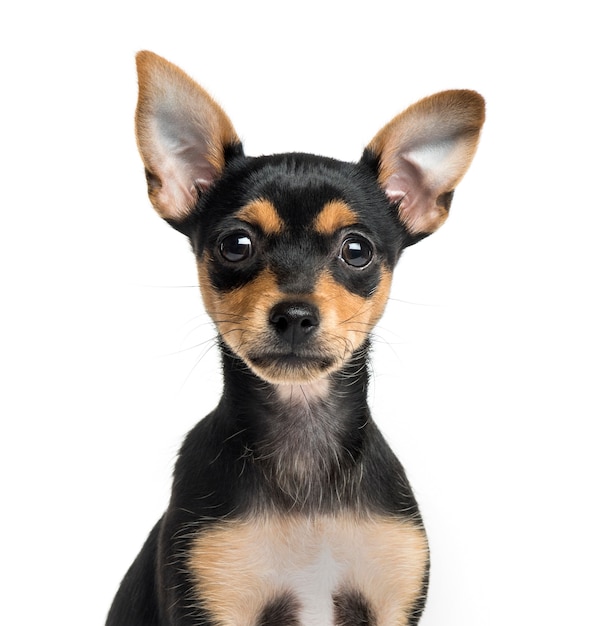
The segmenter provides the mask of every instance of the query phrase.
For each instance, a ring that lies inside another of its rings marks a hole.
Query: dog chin
[[[286,355],[255,355],[245,359],[254,373],[267,382],[276,385],[314,384],[324,379],[338,367],[335,359],[327,357],[303,357],[290,354]]]

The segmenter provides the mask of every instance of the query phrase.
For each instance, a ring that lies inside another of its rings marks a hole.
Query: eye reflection
[[[235,263],[243,261],[249,258],[252,254],[252,242],[249,236],[244,233],[234,233],[224,238],[219,245],[219,250],[222,257],[229,262]]]
[[[339,256],[343,261],[352,267],[358,268],[362,268],[368,265],[372,259],[373,251],[371,244],[365,238],[358,236],[346,238],[342,244]]]

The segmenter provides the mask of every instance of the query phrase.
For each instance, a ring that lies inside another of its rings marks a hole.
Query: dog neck
[[[342,370],[317,381],[303,384],[272,384],[260,379],[237,357],[223,345],[223,360],[225,385],[222,403],[236,421],[237,432],[244,432],[246,445],[254,462],[266,479],[266,485],[272,485],[269,499],[292,508],[303,508],[307,506],[334,507],[336,503],[352,497],[352,486],[356,481],[355,475],[363,471],[359,461],[364,428],[370,420],[366,399],[368,378],[366,357],[368,349],[367,345],[358,351]]]

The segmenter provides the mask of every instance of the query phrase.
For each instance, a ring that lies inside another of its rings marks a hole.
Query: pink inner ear
[[[437,205],[437,199],[440,194],[452,190],[456,180],[465,166],[465,156],[468,151],[463,142],[458,142],[450,138],[441,138],[423,137],[423,142],[410,143],[405,150],[396,151],[391,156],[387,166],[390,173],[383,184],[383,189],[391,202],[398,203],[399,216],[411,233],[430,233],[440,227],[447,217],[447,208]]]
[[[393,171],[383,183],[383,188],[390,201],[394,203],[399,202],[400,210],[414,203],[419,196],[424,195],[422,192],[425,184],[423,173],[421,169],[403,153],[399,153],[393,160],[389,167]]]
[[[415,164],[400,155],[399,160],[399,170],[389,176],[384,185],[384,190],[390,202],[398,204],[398,211],[400,216],[410,233],[431,232],[440,226],[448,214],[435,205],[435,199],[420,170]]]
[[[389,177],[384,186],[384,190],[390,202],[394,203],[407,204],[411,198],[409,197],[411,186],[410,182],[406,180],[406,178],[399,174],[394,174]],[[407,202],[403,202],[405,198],[407,198]]]
[[[149,124],[151,142],[146,145],[146,159],[149,167],[159,179],[161,184],[155,195],[156,207],[162,216],[174,219],[179,219],[185,216],[195,205],[200,191],[207,189],[216,176],[216,171],[208,161],[206,153],[206,139],[199,140],[194,128],[184,129],[170,124],[168,118],[164,117],[154,123]]]
[[[197,177],[194,182],[194,189],[199,192],[203,192],[207,191],[213,182],[215,177],[209,175],[205,177]]]

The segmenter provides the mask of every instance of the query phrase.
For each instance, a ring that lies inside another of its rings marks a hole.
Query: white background
[[[430,536],[433,562],[432,584],[423,626],[605,625],[603,512],[604,324],[604,69],[603,22],[597,2],[343,2],[71,2],[5,3],[0,20],[1,323],[0,327],[2,504],[0,557],[3,624],[101,624],[118,583],[168,499],[172,464],[184,433],[215,404],[221,389],[212,332],[196,291],[194,263],[185,239],[162,222],[151,209],[132,131],[136,89],[134,52],[147,47],[180,65],[216,96],[231,117],[250,155],[300,149],[354,161],[378,129],[414,100],[445,88],[474,88],[487,97],[488,118],[477,157],[455,196],[450,221],[435,235],[407,252],[398,269],[388,312],[378,326],[371,403],[376,420],[403,461],[420,501]]]

